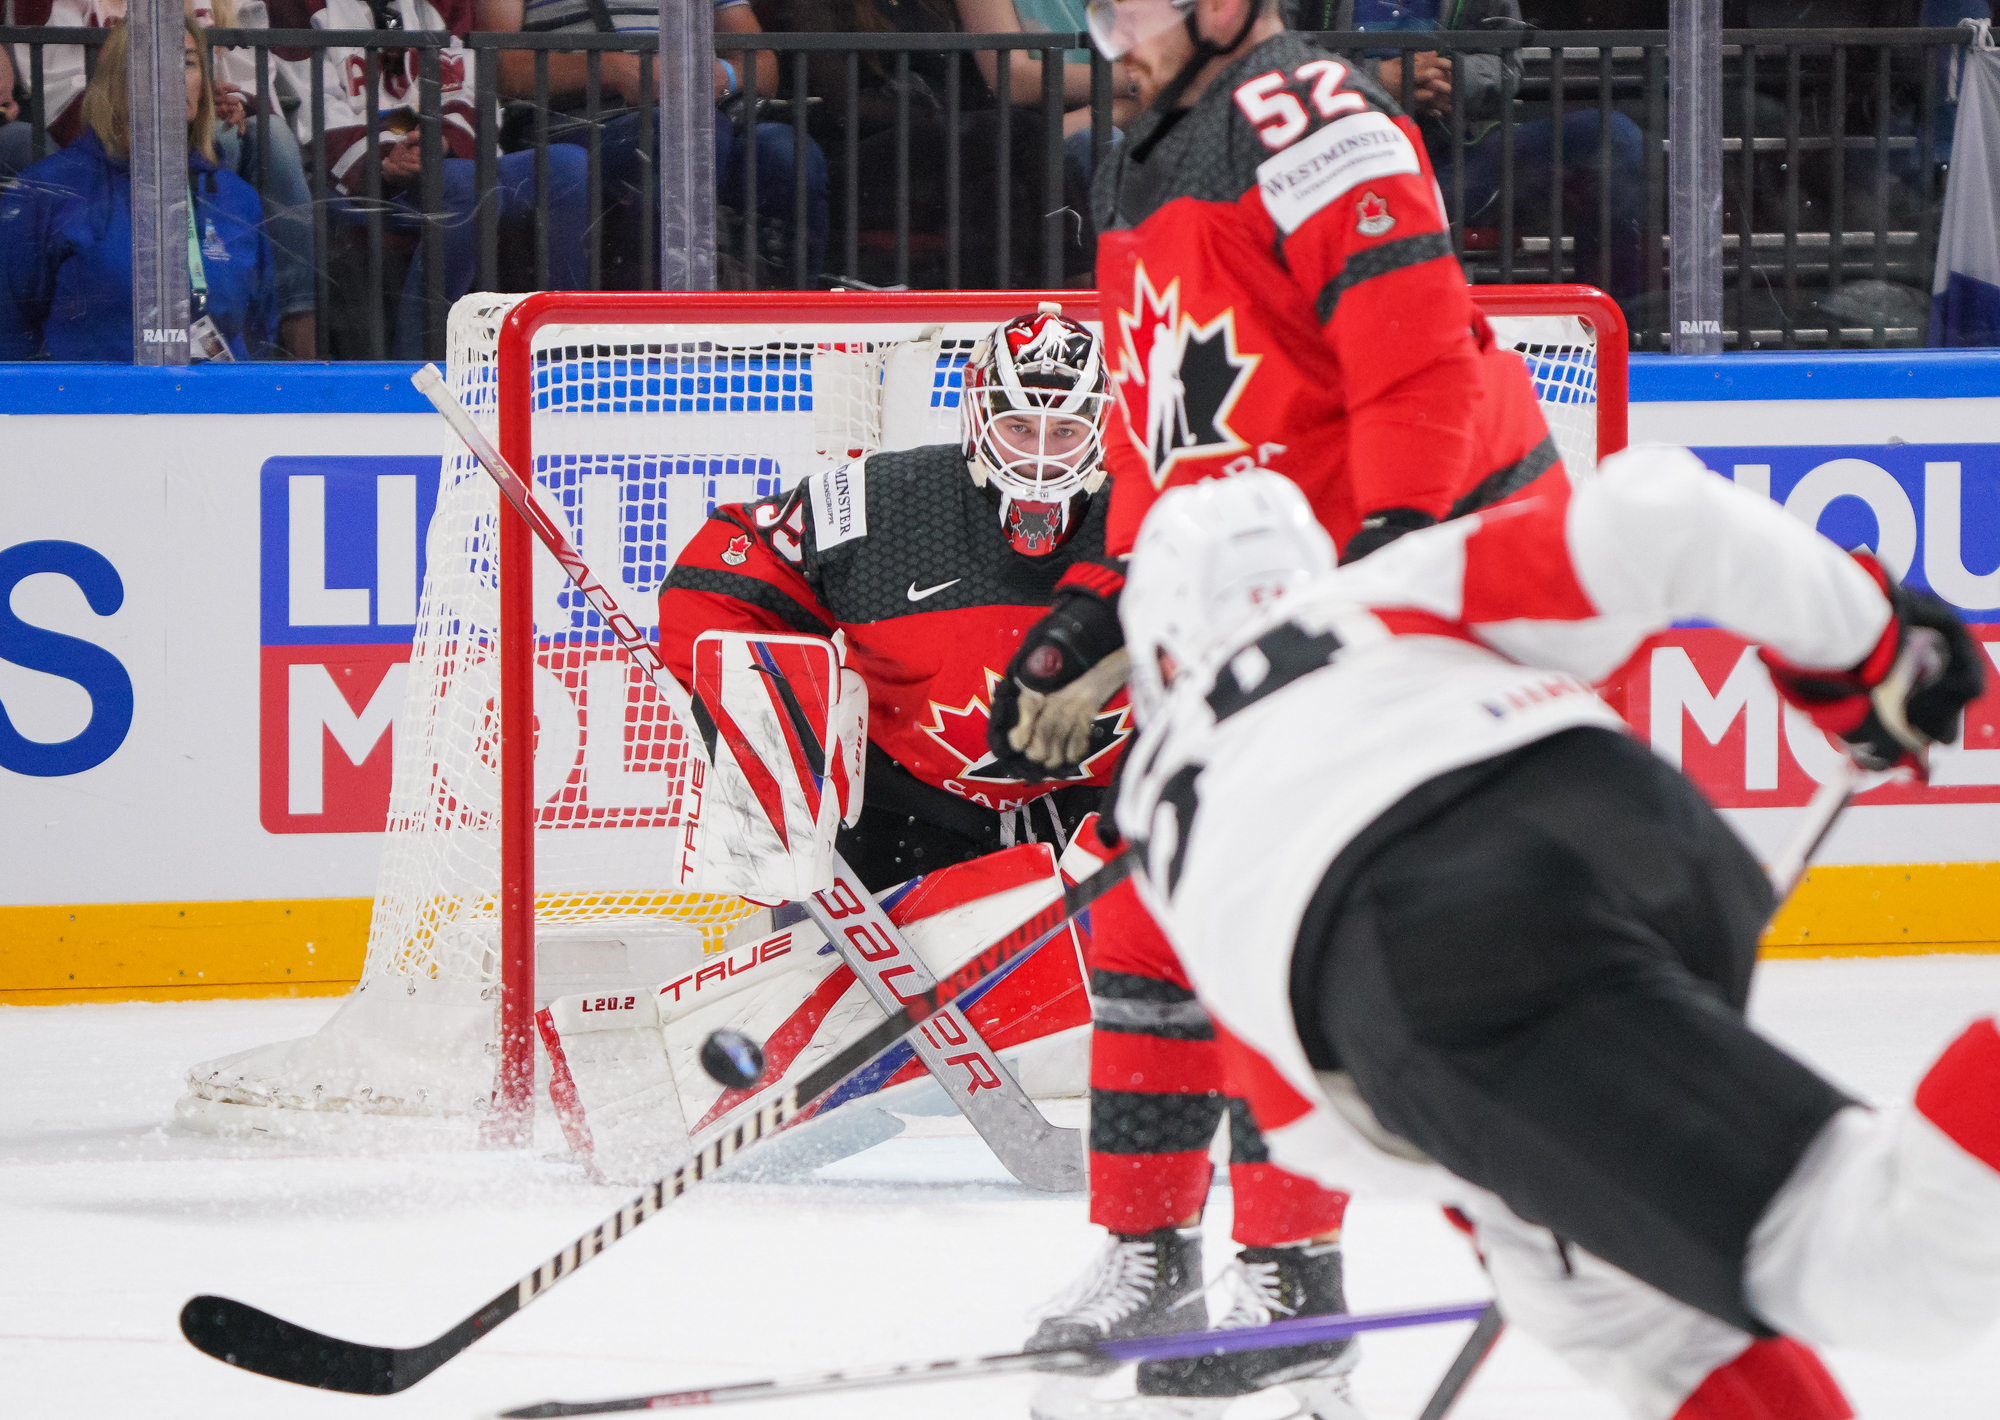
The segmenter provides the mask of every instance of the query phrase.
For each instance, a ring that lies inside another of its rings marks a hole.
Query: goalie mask
[[[1090,497],[1103,484],[1103,433],[1109,397],[1100,342],[1087,328],[1063,316],[1059,305],[1044,302],[1038,312],[1006,322],[976,348],[965,369],[963,401],[964,453],[974,483],[997,490],[1002,530],[1012,550],[1030,558],[1050,555],[1073,534]]]
[[[1143,720],[1157,712],[1179,672],[1199,668],[1272,601],[1336,569],[1335,547],[1296,485],[1282,476],[1259,470],[1170,489],[1153,505],[1138,533],[1119,605],[1131,663],[1130,692],[1135,709]]]

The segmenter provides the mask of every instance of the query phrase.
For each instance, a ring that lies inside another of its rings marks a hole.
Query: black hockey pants
[[[1410,797],[1424,810],[1341,856],[1304,921],[1294,973],[1293,1006],[1316,1066],[1346,1069],[1382,1124],[1461,1177],[1498,1195],[1516,1212],[1697,1309],[1758,1335],[1770,1331],[1744,1304],[1742,1272],[1750,1231],[1813,1137],[1848,1097],[1750,1029],[1743,1018],[1758,937],[1773,903],[1759,866],[1686,778],[1625,735],[1582,728],[1460,773],[1463,793],[1438,780]]]

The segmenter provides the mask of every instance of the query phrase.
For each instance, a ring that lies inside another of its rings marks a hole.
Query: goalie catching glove
[[[1115,597],[1108,600],[1088,591],[1070,589],[1061,594],[1052,609],[1028,631],[992,696],[987,742],[1001,772],[1031,782],[1072,776],[1088,752],[1092,724],[1101,707],[1126,683],[1127,665]]]
[[[1951,607],[1931,594],[1897,584],[1873,556],[1857,553],[1856,557],[1882,589],[1892,608],[1889,622],[1875,648],[1857,666],[1845,671],[1814,670],[1794,665],[1767,648],[1759,652],[1781,694],[1808,715],[1820,729],[1840,738],[1858,765],[1877,771],[1906,766],[1927,776],[1929,746],[1957,740],[1964,708],[1984,690],[1985,672],[1981,649]]]

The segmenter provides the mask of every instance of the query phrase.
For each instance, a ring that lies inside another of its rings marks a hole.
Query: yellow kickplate
[[[368,898],[268,901],[0,906],[0,1003],[22,1004],[343,994],[360,979],[372,902]]]
[[[1769,958],[1855,957],[1950,953],[2000,953],[2000,863],[1949,863],[1889,865],[1838,865],[1812,868],[1792,899],[1780,910],[1763,940],[1762,955]]]
[[[339,995],[349,991],[361,976],[371,907],[369,898],[0,907],[0,1004]],[[1764,958],[1868,957],[1944,953],[2000,953],[2000,863],[1816,866],[1767,931],[1761,948]]]

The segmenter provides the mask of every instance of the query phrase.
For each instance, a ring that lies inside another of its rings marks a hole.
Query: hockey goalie
[[[823,886],[834,848],[935,975],[945,972],[1062,891],[1058,858],[1094,809],[1129,731],[1122,696],[1099,717],[1076,772],[1032,786],[996,769],[984,747],[987,698],[1024,630],[1047,609],[1055,580],[1079,558],[1102,551],[1101,451],[1106,385],[1097,337],[1052,307],[1003,324],[975,358],[968,381],[1013,389],[1012,402],[968,398],[964,441],[873,455],[814,476],[776,498],[719,508],[684,550],[661,595],[662,659],[690,694],[713,770],[706,781],[699,884],[769,902],[796,901]],[[542,1022],[574,1140],[605,1169],[652,1178],[660,1164],[726,1126],[751,1097],[718,1089],[695,1059],[700,1042],[720,1026],[768,1042],[764,1090],[774,1091],[881,1018],[849,967],[796,907],[779,906],[770,932],[649,995],[557,1001]],[[1074,935],[1066,934],[968,1008],[967,1022],[1031,1094],[1081,1094],[1091,1015]],[[876,1090],[921,1093],[923,1068],[904,1053],[822,1105],[821,1114]]]

